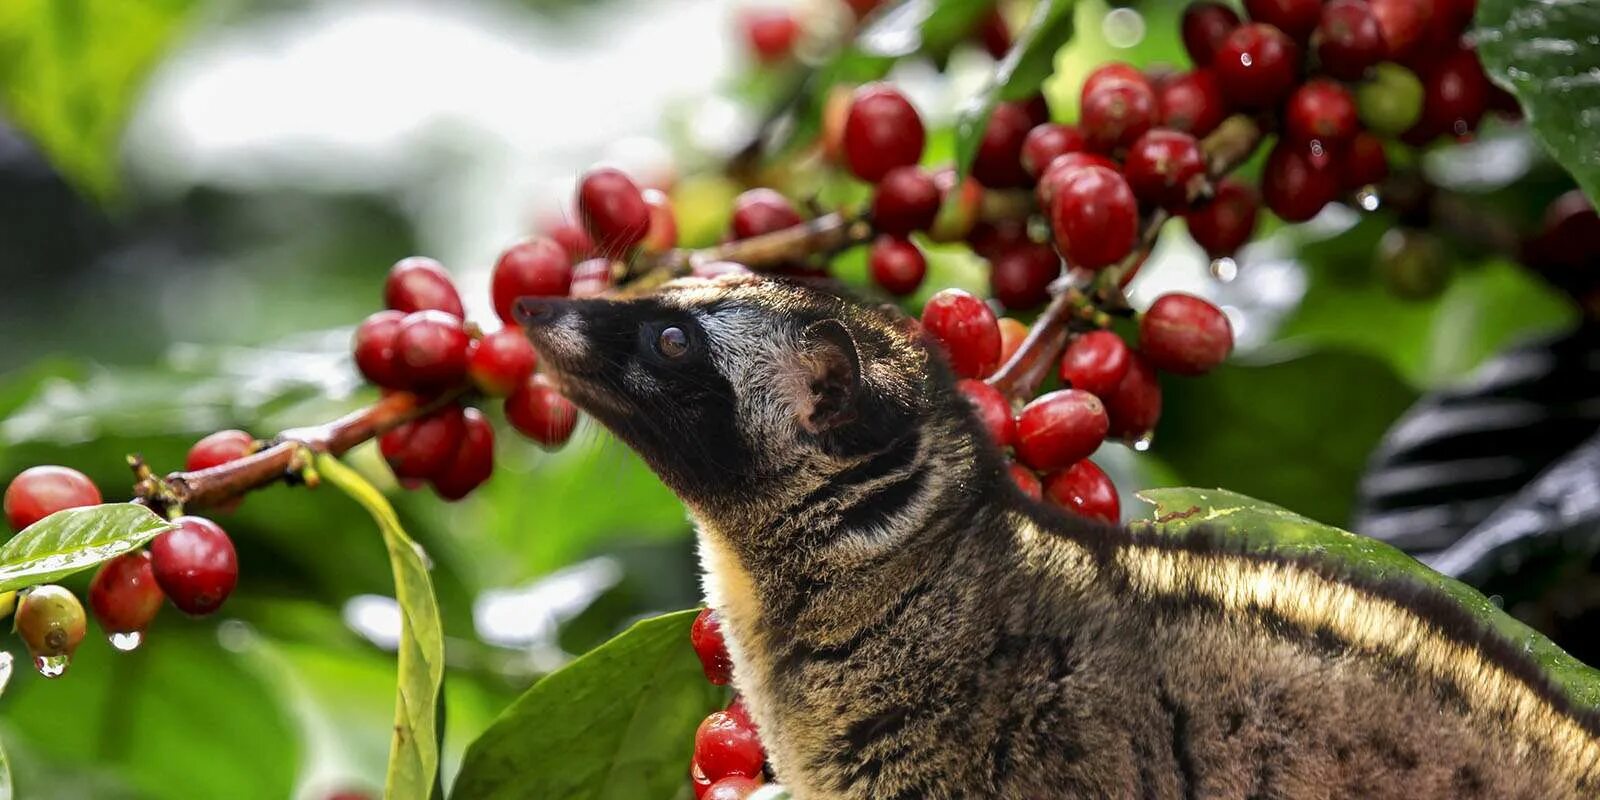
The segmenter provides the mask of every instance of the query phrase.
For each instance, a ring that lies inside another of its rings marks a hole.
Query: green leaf
[[[1391,424],[1417,397],[1383,362],[1362,353],[1326,350],[1268,363],[1229,363],[1200,379],[1171,379],[1164,384],[1166,405],[1151,452],[1175,468],[1186,484],[1225,485],[1328,519],[1346,520],[1369,452]]]
[[[9,118],[27,132],[63,174],[88,192],[104,198],[115,192],[118,143],[142,82],[198,5],[192,0],[8,0],[0,6],[0,102]]]
[[[1044,82],[1052,74],[1055,52],[1072,38],[1074,31],[1073,0],[1039,0],[1028,23],[1016,38],[1012,48],[998,66],[988,85],[959,116],[957,122],[956,167],[964,176],[972,161],[994,108],[998,102],[1025,100],[1038,93]]]
[[[1481,0],[1476,15],[1478,53],[1491,77],[1515,93],[1536,138],[1564,168],[1571,172],[1593,202],[1600,202],[1600,108],[1600,3],[1565,0]]]
[[[1173,488],[1144,490],[1137,496],[1155,505],[1155,530],[1175,535],[1201,525],[1225,531],[1230,540],[1253,552],[1271,552],[1331,559],[1360,575],[1380,580],[1413,580],[1441,591],[1509,641],[1523,649],[1541,665],[1549,677],[1578,704],[1600,708],[1600,671],[1582,664],[1539,633],[1501,610],[1474,588],[1430,570],[1406,554],[1383,542],[1345,531],[1244,495],[1219,489]]]
[[[690,610],[646,620],[535,684],[469,747],[451,794],[463,798],[561,798],[565,800],[631,800],[635,798],[669,798],[683,786],[697,724],[718,702],[722,691],[707,683],[689,642],[689,630],[697,611]]]
[[[114,503],[59,511],[29,526],[0,547],[0,592],[51,582],[131,551],[158,535],[175,527],[143,506],[127,503]]]
[[[443,632],[426,555],[404,531],[395,512],[383,495],[360,475],[331,456],[322,453],[315,464],[322,477],[352,497],[372,515],[381,529],[394,574],[396,595],[403,616],[398,656],[398,679],[395,718],[384,796],[392,800],[429,797],[441,793],[439,752],[444,723],[440,711],[444,666]]]

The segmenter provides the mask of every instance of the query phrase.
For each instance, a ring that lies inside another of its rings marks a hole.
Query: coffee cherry
[[[1229,107],[1214,73],[1208,69],[1199,69],[1172,77],[1156,89],[1159,126],[1186,132],[1202,138],[1216,129],[1227,116]]]
[[[486,335],[471,346],[468,359],[468,372],[473,384],[490,396],[508,396],[534,372],[537,365],[537,354],[528,338],[519,330],[508,327]]]
[[[197,442],[188,452],[184,470],[192,472],[210,468],[239,459],[251,453],[255,446],[255,439],[246,432],[239,430],[221,430],[208,435]]]
[[[1088,145],[1087,138],[1079,127],[1048,122],[1031,128],[1024,140],[1020,163],[1031,176],[1038,177],[1058,157],[1068,153],[1083,151]]]
[[[764,64],[779,63],[790,58],[802,32],[799,22],[792,11],[784,8],[754,7],[745,9],[742,18],[745,34],[751,50],[758,61]]]
[[[1358,87],[1356,93],[1359,117],[1363,125],[1379,136],[1395,136],[1413,127],[1421,118],[1425,90],[1421,80],[1413,72],[1398,64],[1382,63],[1375,66],[1372,79]]]
[[[375,313],[366,318],[356,330],[353,343],[354,357],[359,370],[372,383],[385,388],[405,388],[409,382],[409,376],[405,375],[399,360],[396,346],[399,327],[407,314],[393,310],[383,310]]]
[[[1267,206],[1282,219],[1292,222],[1302,222],[1312,218],[1337,197],[1340,188],[1338,171],[1328,166],[1314,164],[1307,148],[1281,141],[1271,152],[1265,166],[1262,181],[1262,195]]]
[[[1528,241],[1528,263],[1548,273],[1560,274],[1577,272],[1600,262],[1600,216],[1581,190],[1573,189],[1559,196],[1545,209],[1538,232]]]
[[[1155,124],[1157,114],[1155,91],[1141,73],[1136,79],[1125,79],[1118,77],[1105,78],[1094,84],[1091,92],[1087,82],[1080,102],[1080,120],[1090,145],[1099,151],[1108,152],[1118,147],[1128,145]]]
[[[1423,79],[1424,95],[1421,117],[1416,126],[1435,135],[1466,136],[1475,130],[1487,108],[1489,83],[1475,52],[1470,49],[1460,49],[1446,56],[1429,70]]]
[[[1223,42],[1212,65],[1224,93],[1231,105],[1243,109],[1261,109],[1273,106],[1286,97],[1297,81],[1300,57],[1299,49],[1291,39],[1276,27],[1260,23],[1251,23],[1235,29]]]
[[[1230,257],[1252,237],[1256,225],[1260,201],[1256,191],[1250,184],[1230,178],[1225,178],[1215,184],[1212,198],[1189,212],[1186,217],[1190,235],[1211,258]]]
[[[544,237],[553,241],[567,252],[570,262],[576,262],[591,257],[596,249],[593,240],[581,225],[566,221],[560,221],[545,229]]]
[[[1010,218],[990,221],[982,221],[974,225],[966,238],[966,242],[975,254],[987,260],[994,260],[1007,250],[1030,242],[1027,222],[1021,219]]]
[[[963,379],[957,382],[957,388],[972,405],[979,420],[983,425],[994,443],[1001,448],[1012,445],[1014,438],[1015,424],[1009,403],[1001,392],[983,381],[974,379]]]
[[[8,486],[4,495],[3,506],[9,523],[14,530],[21,531],[47,516],[64,509],[96,505],[102,502],[101,494],[87,476],[76,470],[62,466],[35,466],[22,471]]]
[[[1320,19],[1322,7],[1321,0],[1244,0],[1244,6],[1252,21],[1272,25],[1296,40],[1305,41],[1316,27]]]
[[[577,209],[586,229],[595,242],[600,252],[609,255],[621,255],[644,238],[650,228],[650,214],[639,187],[622,171],[608,166],[589,170],[581,179],[577,191]]]
[[[1359,130],[1355,100],[1351,93],[1341,85],[1332,81],[1318,79],[1309,81],[1296,89],[1287,102],[1284,112],[1286,131],[1290,139],[1303,143],[1318,141],[1326,148],[1338,148],[1353,138]]]
[[[926,230],[933,225],[938,214],[941,200],[941,192],[932,175],[916,165],[891,169],[876,186],[872,208],[872,221],[881,232],[900,238],[908,237],[913,232]]]
[[[1109,397],[1116,389],[1127,372],[1132,359],[1132,352],[1120,336],[1110,331],[1100,330],[1084,333],[1074,338],[1064,350],[1059,367],[1060,379],[1064,385],[1085,391],[1102,398]]]
[[[1148,78],[1139,68],[1124,62],[1108,62],[1094,69],[1086,78],[1080,89],[1080,99],[1106,85],[1124,82],[1148,83]]]
[[[1018,320],[1010,317],[1000,317],[997,321],[1001,336],[1001,356],[999,364],[1003,365],[1008,362],[1021,346],[1029,333],[1029,327]]]
[[[765,757],[765,753],[754,728],[746,724],[724,711],[715,711],[703,720],[695,735],[694,760],[713,783],[729,776],[760,776]]]
[[[1373,66],[1384,59],[1386,46],[1376,18],[1366,0],[1332,0],[1322,7],[1320,19],[1312,39],[1321,69],[1332,77],[1349,81],[1358,80]]]
[[[158,613],[165,598],[156,581],[152,566],[152,558],[147,551],[137,549],[104,563],[95,574],[90,584],[88,596],[90,607],[101,627],[109,634],[125,634],[142,632]]]
[[[706,792],[711,785],[710,779],[706,777],[703,771],[697,762],[691,760],[690,775],[690,779],[691,787],[695,800],[702,800]]]
[[[1126,180],[1118,172],[1099,166],[1086,166],[1066,172],[1057,182],[1048,210],[1056,245],[1071,266],[1097,270],[1115,263],[1133,251],[1138,235],[1139,218],[1136,199]]]
[[[995,106],[980,141],[971,166],[971,174],[983,185],[994,188],[1009,188],[1025,186],[1030,182],[1030,174],[1022,165],[1023,145],[1032,127],[1032,120],[1022,104],[1013,102],[999,102]]]
[[[21,598],[15,614],[15,630],[36,660],[70,658],[84,637],[87,626],[86,616],[79,600],[68,590],[58,585],[46,584],[34,588]],[[62,673],[41,670],[49,677],[55,677]]]
[[[534,375],[522,384],[504,403],[504,412],[509,423],[519,432],[545,447],[554,448],[564,444],[575,429],[578,409],[541,375]]]
[[[957,182],[957,176],[953,168],[945,168],[934,172],[934,179],[941,192],[941,205],[933,223],[928,232],[929,238],[936,242],[947,243],[962,240],[973,228],[977,221],[984,193],[983,186],[970,176]]]
[[[787,198],[770,188],[755,188],[744,192],[735,199],[731,220],[731,234],[734,239],[746,239],[801,224],[802,218]]]
[[[449,502],[461,499],[489,479],[493,471],[493,452],[494,440],[493,427],[479,409],[468,407],[463,411],[464,431],[457,450],[447,464],[431,477],[431,481],[438,495]]]
[[[752,778],[736,775],[725,777],[710,784],[703,796],[704,800],[745,800],[756,790],[762,786],[761,782]]]
[[[1378,276],[1390,292],[1401,299],[1418,301],[1437,297],[1449,284],[1453,264],[1438,237],[1424,230],[1396,227],[1386,231],[1380,240],[1377,255]]]
[[[1086,457],[1095,451],[1105,439],[1109,423],[1104,405],[1098,397],[1080,389],[1064,389],[1047,393],[1033,400],[1024,407],[1017,418],[1015,450],[1020,461],[1034,469],[1047,470],[1064,467]]]
[[[1109,421],[1108,436],[1126,440],[1137,440],[1152,431],[1161,414],[1161,388],[1154,369],[1140,353],[1134,353],[1127,370],[1118,386],[1108,395],[1102,395]]]
[[[238,579],[238,565],[234,546],[225,531],[211,520],[195,516],[183,516],[172,521],[179,527],[153,538],[149,546],[153,573],[160,588],[180,610],[192,616],[204,616],[216,611],[230,595]]]
[[[921,318],[924,330],[941,344],[955,373],[961,377],[982,379],[999,366],[1000,338],[996,317],[988,306],[976,297],[962,290],[951,288],[936,293],[926,303]]]
[[[426,480],[442,472],[451,462],[460,447],[465,434],[465,422],[461,406],[454,404],[448,404],[425,415],[397,426],[379,437],[380,451],[397,478],[404,480]]]
[[[1140,350],[1152,365],[1165,371],[1191,376],[1204,374],[1223,362],[1232,349],[1233,337],[1231,326],[1225,314],[1213,304],[1196,296],[1180,293],[1171,293],[1159,297],[1140,318]]]
[[[1424,39],[1432,14],[1432,3],[1428,0],[1369,0],[1370,10],[1377,24],[1384,42],[1386,57],[1396,61],[1403,61],[1411,57],[1416,48]]]
[[[467,351],[471,340],[459,318],[441,311],[425,310],[410,313],[402,320],[396,335],[395,345],[400,372],[410,385],[433,388],[449,387],[461,382],[466,377],[467,363]]]
[[[674,211],[666,194],[659,189],[649,188],[640,192],[649,210],[650,225],[646,235],[640,244],[642,251],[651,254],[661,253],[676,247],[678,234]]]
[[[1047,497],[1056,504],[1082,516],[1098,519],[1114,525],[1120,520],[1120,502],[1114,485],[1108,476],[1093,462],[1084,459],[1065,469],[1047,476],[1044,490]]]
[[[1341,168],[1342,187],[1348,191],[1380,183],[1388,176],[1389,172],[1387,157],[1382,140],[1370,133],[1363,131],[1358,133],[1345,148]]]
[[[908,240],[885,236],[879,236],[869,250],[868,263],[870,272],[875,282],[886,291],[897,296],[904,296],[913,292],[922,282],[927,270],[926,260],[919,248]]]
[[[897,89],[883,83],[873,83],[858,88],[853,96],[844,127],[844,150],[846,162],[851,172],[862,180],[877,183],[890,169],[916,164],[921,157],[926,136],[922,121],[916,110]]]
[[[614,274],[620,263],[603,258],[596,258],[581,262],[573,267],[570,295],[575,298],[594,297],[604,293],[611,287]]]
[[[1013,40],[1004,18],[997,6],[993,6],[978,24],[976,32],[978,39],[987,53],[996,60],[1002,59],[1011,48]]]
[[[1021,491],[1036,501],[1043,500],[1043,488],[1039,478],[1031,469],[1014,462],[1009,462],[1008,469],[1012,480]]]
[[[569,294],[572,278],[572,262],[575,257],[551,239],[541,237],[523,241],[506,250],[495,263],[491,278],[491,292],[496,313],[506,325],[517,325],[513,311],[515,300],[524,296],[560,297]]]
[[[731,657],[728,652],[721,627],[721,618],[714,609],[706,608],[700,611],[692,624],[690,635],[691,644],[701,662],[705,676],[711,684],[720,686],[728,684],[731,680],[733,668]]]
[[[1042,305],[1049,300],[1049,286],[1061,274],[1062,266],[1060,258],[1050,245],[1028,241],[1004,249],[991,260],[990,279],[991,295],[1009,310],[1031,309]]]
[[[1181,21],[1181,35],[1186,50],[1195,66],[1202,67],[1211,64],[1227,36],[1240,25],[1240,18],[1234,10],[1218,2],[1203,1],[1190,3],[1184,10]]]
[[[427,257],[409,257],[394,263],[385,281],[385,301],[388,308],[407,313],[430,309],[442,311],[460,317],[465,317],[459,293],[440,263]]]
[[[1188,209],[1191,197],[1197,196],[1207,184],[1206,163],[1198,142],[1192,135],[1168,129],[1153,129],[1142,136],[1130,147],[1122,170],[1130,189],[1140,201],[1178,212]]]
[[[1084,152],[1072,152],[1058,157],[1049,164],[1036,187],[1036,195],[1040,208],[1048,210],[1060,184],[1080,166],[1102,166],[1115,172],[1120,170],[1120,165],[1111,159],[1099,154]]]

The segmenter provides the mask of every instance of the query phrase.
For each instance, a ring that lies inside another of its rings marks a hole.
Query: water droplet
[[[1241,65],[1248,67],[1253,65],[1253,58],[1248,52],[1240,55],[1240,61]]]
[[[1368,186],[1361,189],[1356,196],[1356,200],[1359,206],[1364,210],[1370,212],[1378,210],[1381,205],[1381,199],[1374,186]]]
[[[1118,8],[1109,12],[1104,18],[1102,24],[1102,32],[1106,41],[1114,47],[1127,48],[1137,45],[1145,36],[1146,27],[1142,14],[1131,8]]]
[[[57,678],[65,673],[70,663],[70,656],[63,654],[51,656],[35,656],[34,665],[37,671],[46,678]]]
[[[143,641],[143,634],[139,631],[114,633],[109,636],[109,640],[112,646],[118,650],[125,652],[129,652],[138,648]]]
[[[1132,446],[1135,451],[1140,452],[1146,452],[1150,450],[1153,444],[1154,436],[1153,431],[1147,431],[1133,442]]]
[[[1239,270],[1238,263],[1231,257],[1221,257],[1211,261],[1209,272],[1214,279],[1222,283],[1229,283],[1237,278]]]

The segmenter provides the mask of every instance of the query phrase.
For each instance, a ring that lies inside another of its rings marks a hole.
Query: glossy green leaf
[[[143,81],[187,21],[196,4],[193,0],[8,0],[0,6],[0,102],[9,117],[30,135],[62,173],[89,192],[104,197],[115,192],[118,141]]]
[[[1592,201],[1600,201],[1600,59],[1600,3],[1566,0],[1482,0],[1478,5],[1475,35],[1478,53],[1490,75],[1514,92],[1537,139],[1565,169],[1573,174]]]
[[[959,116],[956,127],[957,168],[964,174],[972,162],[995,105],[1000,102],[1026,100],[1039,92],[1045,80],[1052,72],[1055,53],[1072,38],[1074,31],[1073,0],[1039,0],[1028,23],[1016,38],[1012,48],[998,65],[988,85]]]
[[[114,503],[59,511],[31,525],[0,546],[0,592],[51,582],[111,559],[136,548],[174,526],[143,506],[126,503]]]
[[[1531,655],[1541,665],[1553,682],[1581,705],[1600,708],[1600,671],[1580,663],[1533,629],[1510,616],[1470,586],[1432,571],[1391,545],[1330,526],[1251,497],[1220,489],[1172,488],[1140,491],[1139,497],[1155,505],[1155,530],[1175,535],[1201,525],[1223,532],[1230,540],[1242,544],[1246,550],[1333,559],[1358,574],[1380,580],[1406,580],[1419,582],[1443,592],[1476,617]]]
[[[384,795],[391,800],[431,797],[442,793],[439,752],[444,727],[441,713],[444,655],[442,627],[426,554],[406,533],[391,505],[375,487],[337,459],[325,454],[318,456],[316,466],[322,477],[355,499],[373,516],[382,532],[394,574],[396,599],[400,606],[402,622],[398,656],[398,680],[395,716]]]
[[[541,680],[504,712],[489,730],[469,747],[451,794],[463,798],[562,798],[566,800],[623,800],[670,797],[684,785],[696,726],[720,699],[721,690],[707,683],[689,642],[689,630],[697,611],[689,610],[639,622],[616,638]]]

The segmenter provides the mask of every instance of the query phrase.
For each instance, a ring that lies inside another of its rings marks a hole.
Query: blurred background
[[[36,463],[64,463],[89,473],[111,500],[127,497],[127,453],[172,470],[199,436],[237,426],[258,436],[331,418],[374,398],[347,356],[353,326],[381,304],[381,280],[394,260],[415,253],[439,258],[458,279],[470,316],[489,326],[488,269],[505,245],[569,214],[574,176],[596,162],[611,162],[670,192],[685,246],[717,242],[739,182],[725,167],[792,88],[797,66],[756,68],[738,22],[750,3],[701,0],[386,1],[10,0],[0,10],[0,392],[0,480]],[[1211,297],[1231,315],[1240,344],[1234,363],[1212,375],[1167,386],[1165,417],[1148,452],[1108,443],[1096,459],[1116,477],[1127,517],[1144,513],[1130,492],[1156,485],[1222,486],[1394,542],[1474,582],[1594,663],[1594,552],[1599,455],[1591,439],[1600,423],[1600,346],[1575,302],[1527,268],[1470,242],[1445,242],[1446,278],[1424,299],[1398,297],[1377,256],[1398,219],[1338,206],[1293,229],[1270,219],[1235,263],[1212,264],[1188,238],[1169,231],[1134,285],[1135,305],[1175,288]],[[63,681],[18,672],[0,703],[0,730],[20,785],[50,788],[49,797],[325,797],[343,788],[377,792],[389,741],[399,616],[384,550],[368,516],[340,494],[279,486],[253,495],[223,523],[240,549],[241,583],[220,621],[163,613],[140,650],[120,656],[93,633]],[[459,505],[421,493],[391,492],[411,533],[428,548],[449,638],[447,775],[464,746],[524,687],[643,616],[698,604],[692,534],[681,506],[627,450],[585,421],[573,445],[549,454],[511,434],[499,437],[495,478]],[[1494,123],[1468,143],[1434,150],[1418,164],[1431,179],[1516,229],[1531,227],[1550,200],[1573,186],[1516,123]],[[1102,60],[1182,64],[1176,4],[1084,1],[1046,92],[1056,119],[1071,119],[1081,78]],[[931,122],[933,152],[951,153],[950,121],[995,67],[980,45],[961,44],[940,61],[905,59],[891,72]],[[929,287],[985,287],[985,263],[957,247],[933,250]],[[763,175],[797,195],[859,200],[863,187],[784,171]],[[847,19],[834,0],[788,3],[812,20],[801,61]],[[349,460],[390,490],[394,482],[370,446]],[[839,256],[840,275],[863,275],[860,251]]]

